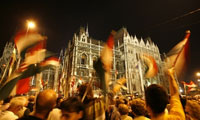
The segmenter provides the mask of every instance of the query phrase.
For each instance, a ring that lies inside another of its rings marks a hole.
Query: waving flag
[[[118,80],[117,81],[114,85],[113,90],[114,94],[118,93],[119,92],[121,88],[123,88],[128,89],[123,85],[126,83],[126,79],[124,78],[122,78]]]
[[[186,62],[188,58],[187,58],[189,50],[188,51],[189,47],[189,43],[190,31],[186,31],[186,34],[184,40],[183,40],[177,44],[174,48],[171,49],[167,55],[167,57],[165,61],[167,62],[167,68],[169,68],[174,67],[176,72],[177,77],[180,79],[181,75],[182,72],[183,74],[184,67],[186,64]]]
[[[113,57],[113,53],[114,39],[112,34],[111,34],[108,39],[104,47],[101,52],[101,56],[100,57],[103,64],[104,69],[108,72],[109,71],[111,70],[112,66]]]
[[[56,66],[56,67],[60,65],[60,62],[58,58],[56,57],[51,57],[47,59],[40,63],[41,68],[42,67],[51,66]]]
[[[110,71],[112,67],[113,55],[113,51],[114,41],[113,34],[111,34],[108,39],[103,49],[102,49],[100,58],[98,59],[96,63],[94,63],[94,68],[96,71],[96,72],[100,79],[100,88],[103,89],[104,93],[108,92],[107,91],[107,89],[110,77],[109,79],[109,77]]]
[[[148,68],[147,69],[145,75],[146,78],[151,78],[157,75],[158,71],[158,69],[155,59],[153,57],[146,54],[142,54],[144,55],[141,55],[141,59],[144,61]]]
[[[27,50],[28,49],[32,47],[37,44],[37,43],[46,39],[46,37],[41,35],[38,33],[34,32],[30,32],[22,31],[23,32],[19,32],[16,36],[14,40],[16,47],[18,51],[18,52],[23,59],[25,56],[25,54]]]
[[[16,87],[16,94],[21,95],[19,94],[24,94],[28,92],[29,92],[30,88],[30,83],[31,77],[27,77],[29,78],[25,78],[18,81]]]
[[[17,81],[24,79],[24,80],[28,80],[24,78],[27,78],[37,74],[38,73],[39,73],[44,70],[51,68],[56,68],[54,67],[59,65],[59,63],[58,59],[54,58],[50,58],[40,63],[27,65],[28,64],[23,63],[21,64],[19,69],[14,72],[8,79],[6,83],[0,88],[0,100],[2,100],[8,97],[17,83],[19,82]],[[25,81],[27,82],[29,81]]]
[[[183,81],[182,84],[185,86],[183,87],[187,87],[187,92],[195,91],[197,89],[197,85],[192,81],[189,82],[191,83],[187,83]]]
[[[27,78],[36,74],[40,72],[39,67],[40,66],[34,65],[30,65],[24,68],[20,68],[20,70],[16,70],[8,79],[7,81],[0,90],[0,100],[2,100],[8,97],[19,80]]]

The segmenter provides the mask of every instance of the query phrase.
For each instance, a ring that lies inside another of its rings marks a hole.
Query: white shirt
[[[18,119],[18,115],[17,117],[13,112],[9,111],[3,111],[5,112],[1,112],[0,115],[0,120],[14,120]]]
[[[56,108],[54,108],[49,114],[49,115],[47,119],[48,120],[60,120],[60,119],[62,115],[62,113],[60,109]]]

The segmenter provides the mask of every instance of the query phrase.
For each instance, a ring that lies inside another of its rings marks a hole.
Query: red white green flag
[[[189,43],[190,31],[186,31],[186,34],[184,40],[183,40],[176,45],[176,46],[171,49],[167,55],[167,57],[165,61],[167,62],[167,68],[169,68],[174,67],[175,69],[176,74],[179,80],[180,78],[181,80],[181,77],[186,65],[187,65],[188,56],[189,52]]]

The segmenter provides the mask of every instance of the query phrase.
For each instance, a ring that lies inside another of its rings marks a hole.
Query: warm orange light
[[[27,21],[27,23],[28,29],[32,29],[35,28],[35,23],[32,21]]]
[[[200,72],[198,72],[197,71],[196,76],[200,77]]]

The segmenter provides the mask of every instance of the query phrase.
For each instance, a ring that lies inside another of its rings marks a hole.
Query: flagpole
[[[85,92],[81,100],[83,102],[88,92],[90,85],[92,84],[93,78],[91,78],[91,79],[88,86],[87,87]]]
[[[6,74],[8,69],[9,69],[9,63],[10,63],[12,59],[11,56],[9,60],[10,61],[8,61],[5,69],[1,79],[0,81],[0,85],[2,83],[4,78]],[[12,64],[13,63],[11,63],[11,64]],[[11,66],[10,65],[10,67],[11,67]],[[8,70],[8,72],[9,72],[9,71]],[[9,76],[9,75],[8,74],[8,76]]]
[[[140,77],[141,87],[142,94],[144,97],[144,82],[143,84],[144,79],[142,73],[142,67],[141,69],[142,65],[141,67],[141,61],[139,61],[139,73]]]
[[[6,73],[8,69],[9,63],[10,62],[8,62],[5,69],[1,79],[0,82],[1,83],[2,83]]]
[[[184,92],[186,96],[186,87],[184,83]]]

